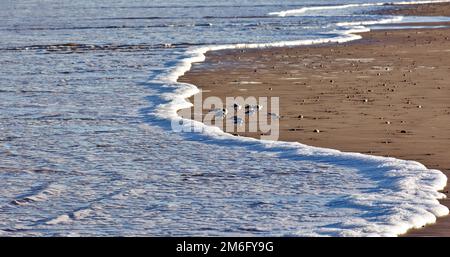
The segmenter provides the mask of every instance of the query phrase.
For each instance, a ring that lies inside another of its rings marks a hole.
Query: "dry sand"
[[[224,99],[228,96],[280,96],[280,141],[296,141],[309,145],[397,158],[418,161],[430,168],[438,169],[450,176],[450,29],[407,29],[402,30],[377,31],[362,34],[364,39],[350,43],[303,47],[242,50],[230,50],[207,53],[206,61],[195,65],[180,81],[194,84],[205,91],[203,97],[218,96]],[[408,236],[450,236],[450,217],[439,218],[437,223],[422,229],[409,231]],[[433,10],[436,16],[437,10],[444,10],[444,16],[450,9],[450,3],[438,7],[420,6],[424,10]],[[259,138],[260,133],[244,133],[237,134]],[[441,200],[442,205],[450,206],[450,200]],[[252,81],[261,83],[247,84],[240,81]],[[396,11],[404,13],[409,8]],[[418,15],[417,9],[413,9],[414,15]],[[448,189],[443,192],[448,195]],[[320,133],[313,132],[320,129]]]

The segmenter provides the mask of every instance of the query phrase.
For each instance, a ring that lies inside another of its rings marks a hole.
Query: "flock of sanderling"
[[[244,106],[245,111],[244,113],[249,116],[253,115],[257,113],[263,109],[263,106],[258,104],[254,105],[248,105],[248,104]],[[214,112],[216,117],[225,119],[229,113],[227,108],[218,108],[216,109],[211,110],[211,112]],[[242,125],[244,124],[244,120],[236,115],[235,114],[232,118],[234,124],[238,125]],[[242,106],[236,103],[233,104],[234,113],[242,109]],[[281,117],[278,114],[269,112],[268,115],[273,119],[277,119]]]

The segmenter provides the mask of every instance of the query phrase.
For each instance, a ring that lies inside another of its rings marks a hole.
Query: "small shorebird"
[[[240,118],[236,116],[234,116],[233,119],[234,124],[241,125],[244,123],[242,118]]]
[[[224,117],[228,114],[228,110],[225,108],[221,109],[217,109],[213,110],[215,112],[215,116],[218,117]]]
[[[246,105],[245,108],[246,111],[245,114],[250,115],[252,115],[257,112],[261,110],[262,109],[262,105]]]

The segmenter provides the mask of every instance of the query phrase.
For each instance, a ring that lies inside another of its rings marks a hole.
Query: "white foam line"
[[[374,3],[376,4],[370,3],[366,3],[368,4],[348,4],[344,5],[326,6],[318,6],[304,7],[299,9],[295,9],[277,12],[273,12],[269,13],[269,15],[274,16],[284,17],[289,16],[294,16],[306,13],[310,11],[329,10],[345,9],[350,8],[363,7],[376,6],[385,5],[382,3]]]
[[[346,27],[358,26],[373,25],[382,24],[397,23],[402,21],[404,17],[402,16],[396,16],[396,17],[378,20],[376,21],[366,21],[348,22],[344,22],[336,23],[337,26]]]
[[[155,82],[162,83],[166,87],[172,87],[172,91],[161,96],[167,102],[158,106],[155,110],[154,116],[179,124],[194,131],[201,131],[204,136],[219,140],[232,140],[251,147],[259,145],[258,149],[265,149],[285,154],[291,152],[293,157],[304,156],[324,156],[332,158],[349,158],[357,162],[362,160],[367,161],[374,161],[380,164],[374,169],[389,169],[382,174],[391,180],[388,185],[396,192],[386,198],[386,203],[399,202],[398,211],[389,215],[389,219],[375,225],[369,223],[359,224],[357,220],[353,220],[354,225],[343,224],[343,226],[353,226],[356,230],[349,230],[347,235],[394,236],[406,233],[410,228],[419,228],[427,224],[436,222],[436,217],[444,216],[449,214],[449,209],[439,203],[438,199],[442,199],[447,196],[439,192],[447,185],[447,177],[440,171],[427,168],[419,162],[402,160],[393,158],[373,156],[356,153],[347,153],[332,149],[328,149],[309,146],[296,142],[270,141],[244,137],[237,137],[223,131],[218,127],[210,126],[198,121],[183,118],[178,115],[178,110],[193,107],[186,99],[198,93],[199,89],[194,85],[186,83],[178,83],[178,78],[187,72],[195,62],[204,62],[206,52],[219,50],[232,49],[278,47],[321,44],[326,43],[341,43],[361,39],[361,35],[353,34],[370,30],[363,26],[355,26],[338,37],[323,39],[288,41],[270,43],[256,43],[199,47],[188,50],[185,57],[168,73],[155,78]],[[362,197],[353,196],[359,205],[363,202],[370,204],[373,200]]]
[[[443,3],[450,2],[450,0],[437,0],[435,1],[431,0],[426,1],[417,1],[387,2],[371,3],[355,4],[350,4],[330,6],[316,6],[304,7],[299,9],[295,9],[269,13],[269,15],[274,16],[284,17],[289,16],[294,16],[304,14],[311,11],[331,10],[344,9],[352,8],[377,6],[402,5],[415,5],[422,4],[439,3]]]

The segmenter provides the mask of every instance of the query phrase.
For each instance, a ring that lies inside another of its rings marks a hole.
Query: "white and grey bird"
[[[215,116],[218,117],[222,117],[222,118],[226,116],[228,114],[228,110],[225,108],[221,109],[220,108],[213,110],[215,112]]]
[[[279,119],[280,117],[278,114],[269,112],[268,115],[273,119]]]
[[[234,124],[238,125],[240,125],[238,126],[243,125],[244,122],[243,119],[236,116],[234,116],[233,119]]]
[[[259,111],[263,108],[262,105],[246,105],[245,108],[246,111],[245,114],[250,115],[252,115]]]

